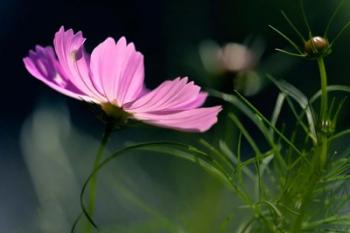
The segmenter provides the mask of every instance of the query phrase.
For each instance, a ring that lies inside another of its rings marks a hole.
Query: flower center
[[[106,115],[106,120],[113,124],[115,127],[119,127],[126,124],[128,120],[128,119],[131,115],[123,110],[123,109],[117,106],[110,103],[104,103],[100,105],[102,109]]]

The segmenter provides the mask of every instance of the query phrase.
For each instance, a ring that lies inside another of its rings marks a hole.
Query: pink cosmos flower
[[[72,29],[66,31],[62,26],[54,37],[54,48],[37,46],[34,51],[30,51],[28,56],[23,59],[26,69],[35,77],[60,93],[76,99],[99,104],[105,110],[104,106],[114,107],[123,111],[129,117],[152,125],[184,131],[195,132],[204,132],[217,122],[217,115],[221,110],[221,106],[207,107],[200,107],[207,97],[207,93],[201,91],[200,87],[189,81],[187,77],[164,82],[152,91],[147,90],[144,85],[144,70],[143,55],[136,50],[133,43],[128,44],[124,36],[115,42],[113,38],[108,38],[94,49],[90,55],[84,50],[84,38],[81,32],[74,33]]]

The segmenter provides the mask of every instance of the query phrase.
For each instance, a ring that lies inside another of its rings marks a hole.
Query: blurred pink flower
[[[28,56],[23,59],[26,69],[35,77],[57,91],[63,94],[79,100],[96,103],[102,106],[106,105],[113,106],[126,112],[129,118],[136,119],[157,126],[191,132],[204,132],[217,122],[217,115],[221,110],[221,106],[200,108],[207,97],[207,93],[200,91],[200,87],[189,81],[186,77],[164,82],[152,91],[147,90],[144,85],[144,71],[143,56],[140,52],[136,51],[133,43],[128,44],[124,37],[120,38],[116,44],[113,38],[108,38],[97,46],[90,55],[84,50],[84,38],[81,32],[74,33],[72,29],[66,31],[62,26],[55,35],[54,42],[54,48],[37,46],[34,51],[30,51]]]

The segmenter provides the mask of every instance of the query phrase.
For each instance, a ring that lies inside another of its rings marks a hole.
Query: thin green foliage
[[[290,26],[296,33],[299,37],[304,44],[306,40],[305,38],[304,38],[302,34],[293,23],[289,18],[284,11],[281,11],[282,16],[283,16]]]
[[[333,12],[329,20],[325,29],[324,36],[326,39],[328,36],[328,34],[330,27],[334,21],[336,16],[337,16],[340,10],[344,4],[345,2],[345,0],[340,0],[340,1],[337,6],[335,10]]]
[[[350,93],[350,88],[349,86],[341,85],[328,85],[327,87],[327,91],[330,92],[341,92]],[[320,99],[321,94],[321,90],[319,90],[313,95],[312,96],[309,101],[310,104],[314,103],[319,97]]]
[[[259,191],[258,194],[258,199],[260,200],[262,196],[263,190],[263,185],[261,175],[260,161],[262,156],[262,154],[260,150],[256,144],[251,136],[245,128],[234,114],[230,114],[229,116],[232,120],[237,126],[242,134],[246,139],[249,144],[253,150],[257,159],[255,163],[257,177],[257,181],[256,185]]]
[[[211,159],[205,153],[194,147],[179,143],[171,142],[153,142],[149,143],[144,143],[132,145],[126,147],[114,153],[109,157],[101,162],[93,171],[89,176],[86,181],[85,181],[80,194],[80,202],[81,208],[83,213],[86,218],[95,229],[99,229],[97,225],[88,211],[85,205],[84,200],[84,195],[87,187],[90,182],[97,173],[105,166],[115,159],[129,151],[140,149],[148,149],[153,148],[158,149],[163,146],[167,146],[168,147],[161,150],[164,153],[169,153],[169,147],[177,147],[191,152],[190,154],[178,153],[170,153],[175,156],[186,159],[199,164],[204,167],[218,174],[222,174],[221,172],[217,172],[217,167],[213,164]],[[72,230],[73,231],[77,225],[74,223]]]
[[[294,53],[283,49],[277,48],[274,49],[278,52],[280,52],[287,55],[301,58],[304,58],[308,55],[304,54]]]
[[[350,129],[346,129],[342,131],[337,133],[331,137],[330,136],[330,141],[333,141],[340,138],[350,134]]]
[[[296,129],[299,125],[303,130],[307,137],[312,139],[315,144],[317,140],[316,138],[316,135],[311,133],[310,127],[306,126],[302,118],[303,114],[299,114],[297,111],[295,106],[294,105],[294,104],[288,96],[287,98],[287,102],[289,107],[292,112],[292,113],[296,120]],[[296,131],[295,132],[296,134]]]
[[[277,135],[297,153],[300,155],[302,155],[302,153],[287,137],[270,122],[267,118],[244,97],[239,93],[237,91],[236,93],[243,101],[243,102],[253,110],[259,118],[260,119],[268,125]],[[265,136],[268,136],[266,128],[265,127],[263,133],[265,133]],[[272,146],[277,146],[272,142],[270,140],[270,142]],[[267,137],[267,139],[270,139],[270,137]]]
[[[312,38],[312,31],[310,26],[309,23],[306,13],[304,5],[304,0],[299,0],[299,2],[300,6],[303,19],[308,32],[310,38]]]
[[[285,81],[278,81],[271,76],[272,75],[267,75],[268,78],[279,88],[281,92],[288,96],[289,96],[295,100],[305,112],[309,126],[309,135],[316,144],[317,140],[317,139],[315,127],[315,116],[314,116],[312,108],[311,108],[307,98],[302,92],[290,84]]]
[[[277,122],[279,117],[284,103],[286,98],[286,94],[282,93],[279,93],[278,97],[277,97],[274,109],[272,115],[271,120],[271,124],[275,126],[276,126]],[[270,129],[270,132],[273,137],[273,131],[274,130]]]
[[[226,154],[222,153],[214,147],[204,139],[200,139],[199,142],[201,144],[207,148],[210,149],[208,150],[214,154],[215,155],[210,157],[213,159],[213,161],[217,162],[218,166],[219,166],[223,169],[229,173],[233,172],[233,165],[231,160]],[[210,154],[208,155],[210,156]]]
[[[226,217],[224,221],[221,225],[221,231],[219,232],[223,233],[226,233],[228,231],[228,227],[229,223],[233,220],[236,214],[231,214],[227,217]]]
[[[295,42],[282,32],[273,26],[271,25],[269,25],[270,28],[285,39],[298,53],[294,55],[298,56],[302,56],[303,53],[302,52],[299,48],[297,44]],[[290,53],[288,52],[283,50],[279,50],[283,52]],[[293,54],[292,52],[291,54]]]
[[[253,172],[247,166],[247,162],[245,163],[242,162],[240,158],[240,153],[237,154],[237,156],[232,152],[225,142],[221,141],[219,143],[219,147],[222,152],[228,156],[229,156],[235,166],[235,173],[237,174],[238,180],[243,184],[242,173],[243,172],[245,176],[254,181],[255,180],[255,176]],[[240,148],[241,140],[241,139],[240,138],[238,144]],[[240,149],[237,150],[240,151]]]
[[[350,26],[350,21],[346,23],[336,35],[330,43],[331,48],[334,44],[339,38]]]
[[[331,117],[333,122],[334,122],[334,124],[335,126],[338,119],[340,113],[343,108],[345,103],[347,99],[347,97],[344,97],[340,102],[338,105],[338,106],[333,115],[333,117]],[[330,113],[333,113],[333,111],[330,111]]]
[[[270,132],[270,129],[267,129],[265,123],[286,143],[290,145],[296,153],[302,155],[301,151],[294,145],[293,145],[287,137],[279,130],[275,127],[273,125],[269,120],[241,95],[237,92],[235,92],[238,96],[238,97],[224,93],[219,92],[217,91],[211,90],[210,93],[214,96],[216,96],[234,105],[239,109],[251,120],[252,120],[262,133],[265,133],[266,139],[268,139],[270,143],[274,143],[271,140],[270,134],[267,132]]]
[[[329,186],[329,183],[344,182],[350,179],[348,175],[344,174],[350,168],[348,161],[329,167],[322,173],[317,172],[318,166],[314,160],[319,154],[318,150],[324,150],[317,131],[316,118],[313,113],[312,103],[320,96],[317,92],[310,100],[299,90],[285,82],[277,81],[271,77],[271,79],[281,91],[277,98],[272,116],[270,121],[245,98],[236,91],[236,96],[215,92],[211,93],[233,104],[252,120],[261,131],[267,141],[271,140],[271,136],[275,135],[279,143],[273,138],[271,155],[263,158],[262,153],[255,141],[250,134],[234,114],[229,115],[255,153],[259,162],[256,173],[258,181],[259,191],[258,205],[260,215],[251,219],[239,232],[254,232],[258,230],[263,232],[285,232],[281,229],[291,229],[295,233],[301,230],[313,231],[328,226],[333,220],[349,199],[348,192],[344,193],[342,198],[332,200],[325,197],[326,193],[334,192],[338,195],[341,184]],[[284,103],[287,103],[296,120],[296,124],[308,138],[312,138],[313,144],[304,144],[302,151],[294,145],[294,141],[297,131],[297,127],[289,138],[279,130],[277,125]],[[313,213],[311,207],[315,204],[312,198],[316,197],[326,202],[338,203],[339,211],[328,211],[330,207],[326,207],[324,214],[316,214],[307,224],[302,221]],[[337,104],[335,98],[329,110],[333,113],[332,122],[337,118],[344,103],[344,99]],[[285,165],[284,169],[277,165],[272,169],[270,161],[278,161],[278,154],[282,159]],[[329,137],[330,142],[350,133],[349,129]],[[327,91],[349,91],[348,86],[331,86]],[[279,185],[279,189],[273,191],[265,192],[267,186],[266,181],[267,177],[270,184]],[[220,148],[228,154],[231,159],[237,157],[222,143]],[[242,176],[253,177],[249,170],[243,171]],[[300,107],[299,112],[295,107],[291,97]],[[302,121],[304,113],[306,115],[307,125]],[[277,147],[284,145],[288,146],[284,151]],[[287,159],[282,157],[285,152],[289,154]],[[341,221],[333,221],[339,225]],[[331,160],[337,161],[337,156]],[[279,177],[277,184],[275,176]],[[280,152],[275,154],[276,148]],[[264,169],[268,171],[265,176]],[[274,196],[276,191],[278,195]]]

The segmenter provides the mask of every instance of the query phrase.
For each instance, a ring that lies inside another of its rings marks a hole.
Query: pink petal
[[[122,106],[126,103],[131,102],[140,96],[144,89],[144,72],[143,55],[135,50],[135,46],[131,43],[127,45],[126,39],[122,36],[116,44],[113,38],[108,38],[94,49],[92,53],[90,66],[92,75],[93,82],[102,90],[108,101],[117,104],[118,106]]]
[[[153,125],[185,131],[194,132],[202,132],[208,130],[217,120],[217,115],[221,110],[221,106],[217,106],[208,108],[197,108],[202,105],[208,95],[204,92],[200,92],[200,87],[196,85],[192,82],[188,82],[188,78],[178,78],[172,81],[166,81],[156,88],[133,102],[124,106],[124,110],[131,113],[135,119],[137,119]]]
[[[171,113],[142,113],[134,112],[133,114],[134,118],[156,126],[164,127],[182,131],[191,132],[202,132],[206,131],[214,125],[217,121],[217,115],[222,110],[221,106],[217,106],[213,107],[205,108],[200,108],[175,112]]]
[[[57,60],[55,57],[52,47],[46,47],[36,46],[36,51],[29,51],[29,56],[24,58],[23,61],[27,70],[35,77],[57,91],[63,94],[79,100],[94,101],[88,97],[72,83],[65,77]]]
[[[59,62],[66,77],[69,78],[72,83],[84,93],[89,96],[101,102],[106,102],[106,100],[92,82],[90,76],[89,64],[90,60],[89,55],[85,51],[83,46],[85,39],[83,37],[81,32],[74,34],[72,29],[65,31],[63,25],[55,35],[54,42],[54,46]]]
[[[207,94],[203,92],[200,92],[200,87],[191,82],[188,83],[188,78],[178,78],[171,81],[166,81],[152,91],[146,94],[132,103],[125,106],[124,108],[129,111],[134,112],[150,112],[169,111],[186,110],[194,108],[201,106],[204,102],[206,98]]]
[[[199,107],[203,105],[208,95],[206,92],[200,92],[197,97],[198,98],[195,98],[192,102],[188,102],[188,103],[182,106],[182,109],[191,109]]]

